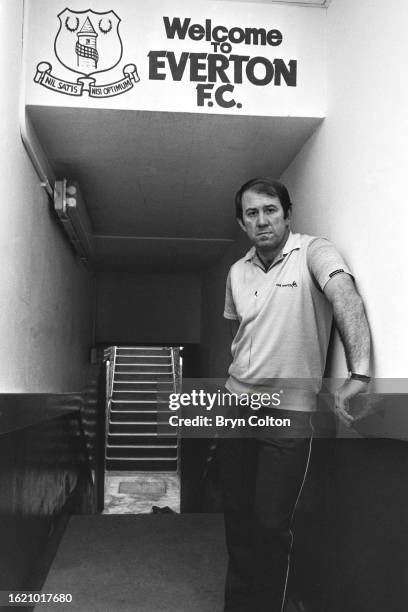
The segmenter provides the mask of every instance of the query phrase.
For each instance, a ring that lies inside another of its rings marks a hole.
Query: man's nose
[[[261,226],[266,225],[267,221],[266,216],[263,211],[259,211],[258,217],[257,218],[258,226]]]

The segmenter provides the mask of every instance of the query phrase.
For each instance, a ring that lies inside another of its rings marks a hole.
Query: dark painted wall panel
[[[201,286],[199,277],[191,274],[113,274],[107,273],[98,275],[96,318],[96,341],[100,343],[111,342],[126,344],[142,344],[146,343],[173,344],[198,343],[200,339]]]
[[[60,532],[62,517],[68,513],[95,513],[100,507],[100,501],[103,497],[104,385],[103,372],[96,368],[83,395],[48,396],[44,395],[0,395],[0,524],[0,590],[39,588],[47,570],[47,562],[43,555],[51,548],[55,532]],[[91,467],[93,471],[94,485],[91,478]]]
[[[52,517],[58,515],[77,485],[85,469],[85,459],[78,435],[78,426],[75,414],[71,414],[0,437],[0,463],[1,467],[0,484],[0,539],[5,545],[1,547],[0,558],[0,589],[21,588],[29,578],[29,571],[33,566],[52,527]]]

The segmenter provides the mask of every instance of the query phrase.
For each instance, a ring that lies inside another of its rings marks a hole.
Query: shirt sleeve
[[[309,244],[307,255],[307,260],[309,269],[318,286],[323,290],[327,282],[334,276],[338,274],[345,273],[354,278],[349,268],[340,254],[332,243],[326,239],[322,238],[317,238]]]
[[[238,320],[238,317],[235,306],[232,293],[231,280],[231,270],[230,270],[227,277],[225,298],[224,315],[223,313],[224,318],[231,320]]]

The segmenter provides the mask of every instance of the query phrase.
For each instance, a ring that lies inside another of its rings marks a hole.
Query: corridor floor
[[[57,605],[59,612],[221,612],[223,600],[223,584],[226,566],[223,520],[220,514],[155,514],[151,515],[121,515],[73,516],[70,520],[48,577],[42,589],[42,593],[72,593],[73,603]],[[36,612],[48,612],[50,607],[45,604],[34,607]]]

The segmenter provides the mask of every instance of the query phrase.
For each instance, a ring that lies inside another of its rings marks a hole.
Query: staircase
[[[165,424],[170,413],[168,406],[168,395],[179,388],[181,377],[180,347],[111,347],[105,351],[105,358],[110,361],[108,389],[108,401],[106,421],[106,445],[105,456],[106,470],[147,471],[177,471],[178,463],[178,443],[177,432]]]

